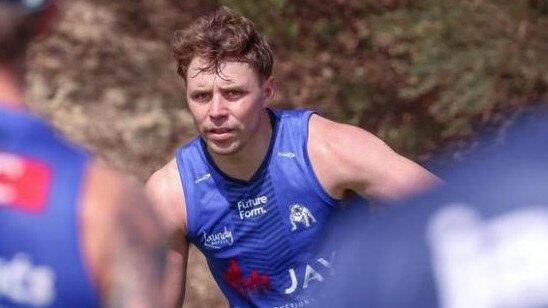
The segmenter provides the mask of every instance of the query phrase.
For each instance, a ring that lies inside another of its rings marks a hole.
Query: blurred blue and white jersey
[[[434,192],[407,202],[366,226],[358,221],[348,224],[338,236],[342,242],[336,264],[336,278],[325,289],[324,307],[467,307],[548,307],[548,120],[516,129],[509,135],[505,144],[471,156],[466,162],[448,169],[444,177],[446,184]]]
[[[100,301],[97,287],[88,266],[82,241],[82,226],[80,218],[81,192],[89,161],[89,155],[81,149],[72,145],[57,135],[53,129],[41,119],[25,112],[0,108],[0,308],[43,307],[98,307]]]

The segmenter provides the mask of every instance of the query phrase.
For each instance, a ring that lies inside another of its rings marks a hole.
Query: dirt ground
[[[228,304],[226,300],[222,295],[220,290],[214,281],[208,268],[204,256],[193,246],[190,251],[186,297],[183,307],[195,308],[204,307],[228,307]]]
[[[203,255],[193,246],[190,251],[190,256],[189,260],[187,285],[185,302],[183,307],[193,308],[220,307],[228,307],[228,304],[225,298],[222,294],[210,273]]]

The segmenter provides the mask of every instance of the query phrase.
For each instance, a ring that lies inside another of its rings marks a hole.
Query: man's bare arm
[[[88,174],[84,198],[83,220],[84,232],[84,243],[86,252],[101,293],[102,305],[106,307],[165,307],[161,293],[161,286],[165,273],[165,262],[167,250],[167,237],[158,217],[145,197],[141,186],[134,179],[121,175],[110,170],[101,163],[93,163]]]
[[[167,259],[167,273],[164,283],[164,295],[168,299],[168,307],[181,307],[184,301],[189,244],[186,238],[186,209],[183,190],[175,160],[172,160],[161,169],[157,171],[151,176],[146,185],[146,193],[152,201],[155,207],[168,231],[169,247]]]
[[[353,126],[334,122],[313,114],[310,120],[309,127],[310,133],[308,145],[309,152],[313,167],[323,187],[334,197],[343,198],[349,191],[353,191],[369,199],[384,201],[394,201],[411,196],[427,189],[441,182],[437,177],[416,163],[398,154],[377,137],[363,129]]]

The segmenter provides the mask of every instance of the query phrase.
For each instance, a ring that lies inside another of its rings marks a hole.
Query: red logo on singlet
[[[46,204],[51,181],[52,174],[50,166],[40,161],[22,157],[12,154],[4,153],[0,152],[0,208],[6,206],[13,209],[17,209],[29,212],[36,213],[40,212],[44,209]]]
[[[271,289],[270,279],[268,275],[264,274],[260,275],[257,271],[253,270],[248,277],[244,277],[242,273],[236,260],[232,259],[229,267],[225,272],[223,278],[235,289],[244,296],[249,297],[249,292],[263,292],[267,291]]]

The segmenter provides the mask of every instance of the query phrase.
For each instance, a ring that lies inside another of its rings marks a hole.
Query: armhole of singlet
[[[186,212],[186,236],[189,241],[194,242],[196,238],[196,231],[195,227],[196,223],[195,218],[196,217],[194,207],[188,200],[192,200],[190,193],[187,188],[189,185],[185,186],[185,183],[189,183],[185,172],[182,152],[184,151],[185,147],[182,147],[177,150],[176,155],[176,161],[178,172],[182,186],[183,194],[185,200],[184,205]]]
[[[328,194],[328,193],[322,186],[314,170],[309,156],[308,149],[308,144],[309,130],[310,120],[311,116],[318,113],[314,111],[306,111],[301,114],[300,120],[301,130],[299,131],[303,132],[302,140],[303,138],[302,147],[303,156],[309,176],[308,176],[316,193],[327,203],[332,207],[336,207],[341,201],[341,200],[335,198]]]

